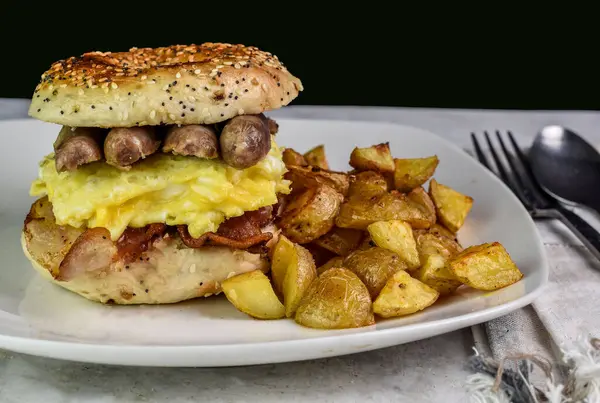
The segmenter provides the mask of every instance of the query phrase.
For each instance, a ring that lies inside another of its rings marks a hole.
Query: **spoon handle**
[[[597,259],[600,260],[600,233],[577,214],[563,207],[557,207],[555,211],[559,214],[557,218],[567,226],[580,240]]]

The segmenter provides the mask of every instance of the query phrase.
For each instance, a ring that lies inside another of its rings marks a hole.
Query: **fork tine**
[[[481,164],[485,166],[487,169],[491,171],[491,168],[487,160],[474,133],[471,133],[471,138],[477,157]]]
[[[513,149],[522,168],[521,170],[524,174],[523,176],[529,185],[530,192],[536,203],[540,208],[548,208],[550,203],[543,190],[539,185],[533,174],[527,158],[518,145],[511,131],[507,131],[507,133]]]
[[[471,133],[472,140],[477,156],[481,163],[502,180],[513,192],[520,200],[526,208],[530,210],[532,206],[529,200],[524,195],[520,188],[514,185],[514,183],[508,175],[503,163],[500,159],[496,150],[492,144],[488,132],[484,131],[485,138],[495,163],[496,167],[496,171],[491,168],[484,154],[474,133]]]
[[[519,169],[515,163],[513,155],[509,152],[501,135],[499,130],[496,130],[496,136],[501,148],[513,174],[512,177],[516,186],[515,187],[516,191],[521,194],[520,195],[521,200],[526,200],[528,204],[536,205],[534,196],[532,195],[530,190],[530,186],[523,181],[521,173],[522,169]]]
[[[511,186],[512,182],[507,173],[504,166],[491,142],[488,132],[484,130],[484,135],[492,156],[500,177],[502,180],[514,190],[514,186]]]

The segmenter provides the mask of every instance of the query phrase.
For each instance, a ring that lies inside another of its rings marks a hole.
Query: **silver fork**
[[[495,130],[496,136],[503,156],[507,163],[503,163],[500,153],[493,144],[487,131],[484,131],[484,136],[494,162],[495,170],[491,166],[482,149],[475,133],[471,133],[471,138],[476,155],[481,164],[494,173],[514,192],[528,211],[532,218],[551,218],[560,220],[573,232],[596,258],[600,261],[600,233],[591,226],[577,214],[566,208],[556,199],[543,190],[533,175],[527,158],[517,143],[511,132],[507,131],[506,135],[514,152],[510,152],[499,130]]]

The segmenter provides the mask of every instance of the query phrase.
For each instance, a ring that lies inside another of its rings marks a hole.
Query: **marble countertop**
[[[282,401],[313,402],[361,402],[401,401],[405,398],[415,402],[443,401],[450,403],[466,401],[464,385],[469,373],[463,366],[472,352],[473,340],[469,328],[424,340],[379,350],[340,357],[291,363],[231,368],[158,368],[118,367],[68,362],[0,351],[0,402],[96,402],[151,401],[278,402]],[[600,145],[600,112],[538,112],[446,110],[364,107],[290,106],[269,114],[274,117],[387,121],[420,127],[450,139],[460,146],[469,147],[469,133],[473,131],[509,129],[525,143],[531,140],[539,128],[548,124],[563,124],[578,131],[594,144]],[[28,101],[0,99],[0,119],[25,118]]]

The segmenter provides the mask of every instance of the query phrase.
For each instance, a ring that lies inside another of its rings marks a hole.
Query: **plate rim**
[[[293,122],[313,122],[347,124],[366,124],[392,127],[423,133],[435,139],[454,151],[463,155],[484,171],[488,180],[494,181],[510,195],[528,217],[527,224],[535,235],[535,246],[540,258],[536,265],[540,271],[541,280],[532,291],[512,301],[457,316],[369,331],[344,334],[324,334],[316,337],[288,340],[223,344],[210,344],[196,345],[192,344],[172,345],[148,344],[102,344],[97,342],[52,340],[8,335],[0,333],[0,347],[11,351],[45,357],[72,360],[63,354],[52,354],[69,348],[74,353],[88,351],[105,358],[99,360],[80,359],[76,361],[118,365],[139,365],[137,364],[119,364],[119,359],[112,359],[127,350],[130,354],[138,354],[152,348],[153,355],[170,354],[202,354],[217,349],[225,354],[229,354],[246,349],[293,349],[297,343],[304,348],[319,346],[319,357],[338,356],[384,348],[382,345],[370,346],[350,352],[327,355],[321,350],[338,343],[352,343],[359,340],[364,345],[375,343],[397,333],[409,333],[419,329],[424,333],[441,327],[447,329],[435,334],[440,335],[486,322],[515,311],[532,303],[546,287],[549,282],[549,265],[543,242],[536,224],[518,198],[503,181],[477,161],[462,148],[438,134],[427,129],[386,120],[345,119],[337,118],[303,118],[282,116],[277,118],[278,123]],[[226,366],[247,365],[257,365],[267,363],[301,361],[316,358],[310,355],[304,358],[290,360],[283,357],[270,357],[259,362],[250,364],[226,364]],[[30,118],[1,119],[0,127],[10,124],[55,124]],[[154,365],[145,363],[141,366],[169,366],[184,367],[185,365],[172,365],[166,364]],[[430,336],[413,338],[419,340]],[[212,364],[207,366],[212,367],[221,366]],[[200,363],[192,366],[205,366]],[[390,345],[405,344],[401,342]]]

